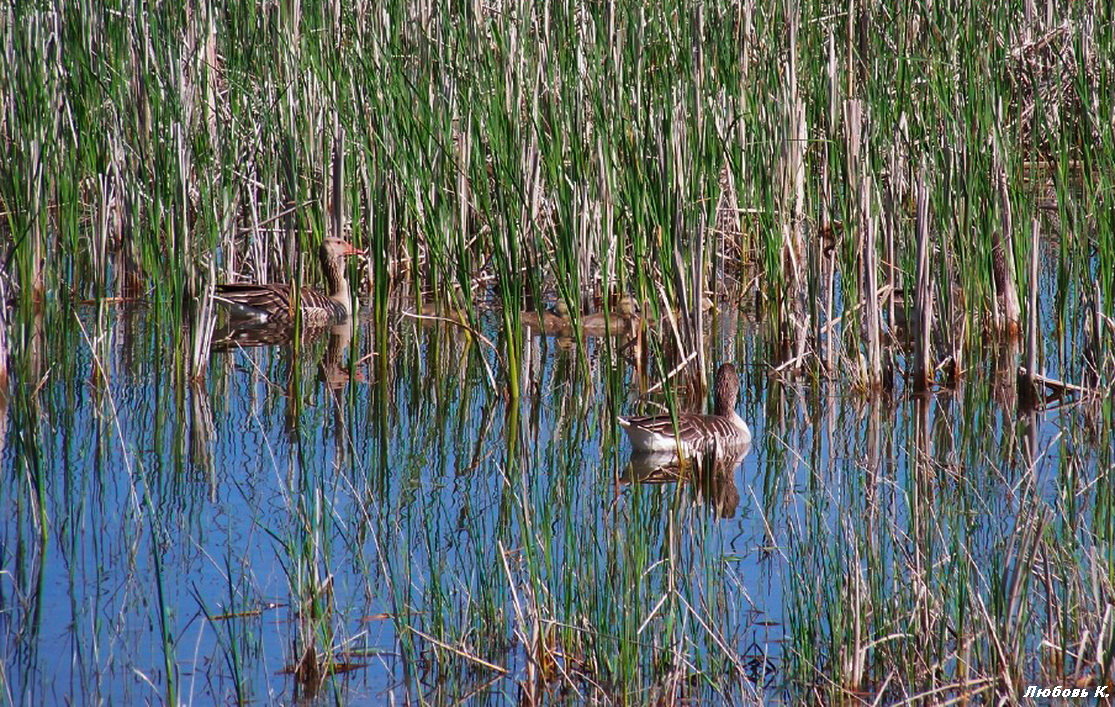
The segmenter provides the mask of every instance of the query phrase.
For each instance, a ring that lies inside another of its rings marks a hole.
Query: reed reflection
[[[349,365],[347,354],[351,347],[354,331],[353,320],[349,318],[332,325],[323,326],[310,324],[298,328],[283,322],[258,322],[235,320],[214,332],[211,351],[216,352],[229,352],[252,349],[277,348],[284,370],[272,384],[285,390],[285,427],[292,440],[297,438],[304,402],[304,359],[309,356],[318,340],[328,333],[328,339],[316,370],[316,377],[328,394],[338,445],[338,459],[342,458],[342,449],[349,437],[345,429],[343,393],[350,382],[366,382],[366,377]],[[197,439],[192,441],[191,452],[195,459],[208,460],[203,447],[212,444],[212,415],[204,386],[195,387],[193,399],[194,429]],[[264,370],[255,365],[256,372]]]

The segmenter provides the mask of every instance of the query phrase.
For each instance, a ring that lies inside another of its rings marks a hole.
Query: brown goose
[[[327,285],[327,293],[307,286],[300,289],[298,303],[304,322],[311,325],[337,323],[351,317],[351,301],[349,285],[344,273],[344,257],[365,253],[339,238],[325,238],[319,248],[319,256]],[[295,301],[292,285],[283,283],[266,284],[221,284],[216,287],[215,299],[228,307],[233,318],[273,323],[293,323],[295,316]]]
[[[619,300],[617,307],[607,314],[603,312],[585,316],[582,320],[582,326],[585,334],[589,336],[601,336],[619,334],[629,334],[634,332],[638,326],[639,322],[637,302],[632,296],[626,295]]]
[[[520,314],[520,322],[525,326],[533,330],[546,334],[564,334],[570,331],[571,321],[569,317],[569,309],[564,299],[559,299],[554,303],[553,312],[544,311],[540,314],[534,311],[525,311]]]
[[[722,452],[735,449],[751,443],[751,431],[735,410],[739,386],[739,377],[733,365],[725,362],[718,370],[715,383],[715,413],[711,415],[684,413],[678,414],[676,430],[671,416],[619,418],[619,424],[623,427],[636,451],[651,452],[661,452],[682,450],[689,454],[704,452]]]

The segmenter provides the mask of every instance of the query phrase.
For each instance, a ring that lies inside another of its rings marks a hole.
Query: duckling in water
[[[557,334],[566,333],[570,330],[571,324],[568,307],[563,299],[559,299],[554,305],[553,312],[545,311],[540,314],[531,310],[521,312],[520,319],[523,325],[538,332],[549,334]]]
[[[675,307],[667,310],[663,308],[662,313],[662,321],[667,323],[672,319],[676,321],[681,319],[684,312],[688,311],[688,307]],[[716,306],[713,300],[706,295],[701,297],[700,305],[702,313],[708,313],[716,310]]]
[[[424,320],[433,322],[442,321],[447,321],[459,324],[466,324],[469,320],[467,312],[461,309],[448,304],[436,302],[428,302],[423,304],[418,313],[419,317]]]
[[[602,312],[585,316],[582,320],[583,332],[588,336],[601,336],[621,334],[630,334],[636,331],[641,321],[638,315],[638,306],[636,300],[628,295],[624,295],[619,301],[615,309],[608,313]]]

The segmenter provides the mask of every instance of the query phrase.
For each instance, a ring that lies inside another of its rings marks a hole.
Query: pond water
[[[914,632],[896,618],[919,601],[946,603],[957,582],[986,599],[1015,562],[1035,504],[1050,531],[1073,536],[1076,519],[1098,518],[1107,495],[1094,484],[1110,472],[1110,440],[1077,405],[1022,416],[997,393],[994,363],[974,365],[966,383],[930,396],[865,397],[842,385],[783,381],[764,364],[761,329],[729,310],[710,317],[706,362],[735,361],[742,374],[740,414],[752,426],[754,445],[742,459],[686,472],[691,482],[633,464],[616,415],[648,411],[646,384],[614,339],[527,339],[517,400],[489,382],[500,368],[496,348],[456,327],[393,314],[383,330],[367,319],[301,342],[215,352],[204,380],[187,384],[181,338],[145,310],[91,304],[45,325],[38,380],[23,379],[2,413],[0,629],[5,702],[60,703],[78,694],[86,702],[387,702],[467,698],[506,703],[533,689],[554,699],[610,698],[640,703],[668,694],[707,701],[792,700],[803,662],[839,660],[843,615],[862,607],[897,617],[871,640],[900,641]],[[481,331],[493,343],[501,336],[497,313],[486,312]],[[1041,631],[1022,632],[1031,650]],[[1085,573],[1087,559],[1067,563]],[[1052,342],[1045,360],[1060,360]]]

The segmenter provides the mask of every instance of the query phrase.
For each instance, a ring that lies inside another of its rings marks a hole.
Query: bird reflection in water
[[[363,383],[366,379],[362,372],[352,369],[348,362],[353,334],[353,322],[351,318],[334,324],[322,326],[308,323],[298,328],[284,322],[267,322],[233,321],[227,326],[214,332],[211,348],[212,352],[227,352],[265,347],[277,347],[285,366],[279,369],[278,380],[273,383],[275,389],[284,388],[286,405],[285,418],[287,432],[292,434],[298,431],[304,402],[301,387],[298,362],[320,337],[328,334],[328,341],[323,355],[318,364],[317,377],[331,396],[334,422],[339,441],[345,437],[341,396],[350,382]]]
[[[750,443],[680,458],[676,452],[633,452],[629,463],[619,481],[626,483],[659,484],[678,482],[689,482],[696,502],[709,506],[718,518],[734,518],[740,497],[735,480],[735,471],[742,463],[750,449]]]
[[[211,350],[217,352],[284,345],[289,345],[292,356],[297,350],[303,350],[327,333],[329,338],[327,346],[318,368],[318,378],[330,389],[341,389],[351,380],[361,383],[364,379],[360,372],[350,373],[346,358],[353,334],[353,321],[349,319],[329,326],[303,325],[295,347],[296,328],[289,324],[268,322],[260,323],[249,323],[237,322],[214,332]]]

